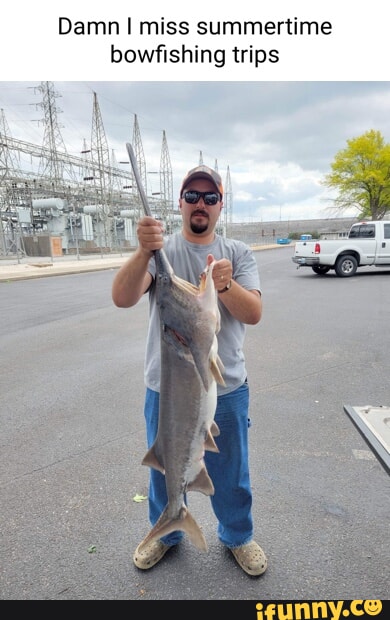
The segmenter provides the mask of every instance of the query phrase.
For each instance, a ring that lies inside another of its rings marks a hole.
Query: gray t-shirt
[[[191,243],[185,240],[181,232],[166,237],[164,241],[164,250],[176,275],[198,286],[199,278],[207,263],[207,255],[212,254],[217,261],[225,257],[231,261],[233,268],[233,279],[247,290],[260,290],[260,278],[256,262],[253,253],[247,245],[240,241],[216,235],[214,241],[209,245],[202,245]],[[218,353],[225,367],[224,377],[226,388],[218,384],[218,394],[226,394],[238,388],[245,380],[247,374],[243,349],[246,326],[231,315],[221,301],[219,307],[221,315],[221,328],[218,334]],[[154,280],[149,290],[150,316],[145,359],[145,385],[155,391],[159,391],[160,381],[160,325],[158,309],[156,304]],[[152,256],[148,269],[154,279],[155,278],[155,262]]]

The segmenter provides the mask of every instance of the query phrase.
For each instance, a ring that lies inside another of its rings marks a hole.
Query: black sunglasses
[[[195,190],[185,191],[182,197],[184,197],[185,201],[190,204],[195,204],[199,202],[200,198],[202,198],[205,204],[209,206],[216,205],[220,199],[220,195],[218,193],[209,191],[203,192],[197,191]]]

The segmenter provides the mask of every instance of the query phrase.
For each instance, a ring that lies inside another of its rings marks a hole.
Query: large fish
[[[160,471],[165,475],[168,503],[159,519],[142,543],[140,547],[175,530],[181,530],[187,533],[194,545],[203,550],[207,550],[206,541],[198,525],[189,512],[184,500],[187,491],[199,491],[209,496],[214,493],[213,484],[207,472],[203,458],[205,449],[219,452],[213,437],[220,433],[214,421],[217,399],[217,382],[223,384],[223,366],[218,356],[217,336],[220,318],[212,276],[213,264],[207,266],[200,279],[200,286],[196,287],[163,269],[163,262],[157,254],[156,294],[160,311],[161,329],[161,369],[159,422],[156,440],[141,462]]]
[[[220,316],[215,288],[212,277],[214,262],[205,266],[204,272],[200,276],[200,284],[196,286],[176,276],[163,249],[154,252],[156,267],[156,302],[159,308],[160,322],[161,368],[159,418],[156,440],[143,459],[142,463],[159,471],[165,475],[168,502],[157,522],[139,546],[140,551],[150,542],[177,530],[187,533],[192,543],[200,549],[207,551],[207,543],[200,528],[188,510],[185,500],[186,491],[199,491],[207,495],[214,494],[214,487],[205,467],[204,450],[219,452],[213,437],[220,433],[214,419],[217,401],[217,383],[224,385],[223,375],[223,365],[218,355],[217,335],[220,328]],[[151,214],[141,182],[131,145],[126,144],[146,214]]]

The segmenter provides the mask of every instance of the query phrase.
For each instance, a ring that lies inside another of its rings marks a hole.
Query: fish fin
[[[145,465],[150,467],[160,472],[165,475],[165,469],[160,463],[156,455],[154,448],[154,446],[152,446],[145,455],[142,461],[142,465]]]
[[[206,392],[208,392],[211,384],[208,368],[208,360],[206,356],[194,346],[192,342],[189,346],[195,366],[198,372]]]
[[[196,478],[187,485],[187,491],[197,491],[201,492],[206,495],[214,495],[215,490],[211,479],[207,471],[205,466],[203,466],[197,475]]]
[[[225,386],[226,385],[221,373],[225,370],[224,369],[222,362],[221,362],[219,357],[215,358],[217,359],[211,359],[210,362],[210,369],[213,376],[216,382],[223,386]]]
[[[219,450],[213,438],[213,435],[211,431],[208,431],[206,437],[204,444],[204,449],[210,451],[219,453]]]
[[[139,544],[139,549],[141,552],[144,546],[155,540],[162,538],[172,532],[180,530],[187,534],[194,545],[202,551],[207,551],[207,544],[204,536],[200,528],[190,513],[185,505],[183,505],[177,518],[168,517],[168,505],[164,510],[155,525],[150,531],[143,541]]]
[[[192,294],[195,295],[199,294],[199,287],[198,287],[174,274],[172,274],[172,278],[175,284],[184,291]]]
[[[210,432],[213,437],[218,436],[220,435],[220,431],[218,426],[215,421],[213,421],[210,428]]]
[[[185,532],[187,533],[193,545],[203,551],[208,552],[207,543],[203,534],[200,528],[195,520],[190,513],[186,507],[184,510],[186,514],[184,518],[184,522],[186,526]]]

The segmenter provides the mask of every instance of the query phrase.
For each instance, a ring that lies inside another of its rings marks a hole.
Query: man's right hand
[[[145,216],[139,220],[137,227],[137,235],[140,248],[145,251],[152,254],[154,250],[162,249],[163,245],[163,225],[162,221],[157,220],[150,216]]]
[[[115,305],[119,307],[127,308],[135,305],[141,297],[149,288],[152,281],[152,277],[148,270],[149,261],[154,251],[163,248],[163,228],[161,222],[149,216],[145,216],[140,219],[137,225],[137,233],[139,244],[128,260],[122,265],[114,278],[112,289],[112,298]]]

